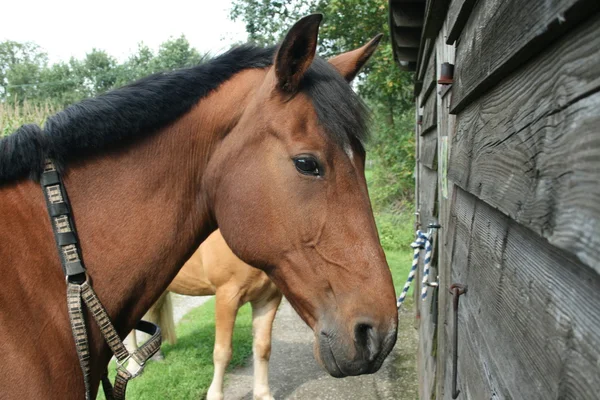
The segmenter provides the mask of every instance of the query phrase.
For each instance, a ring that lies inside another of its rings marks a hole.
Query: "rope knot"
[[[426,244],[429,239],[428,235],[419,230],[417,230],[416,234],[416,238],[414,242],[409,246],[414,249],[424,249]]]

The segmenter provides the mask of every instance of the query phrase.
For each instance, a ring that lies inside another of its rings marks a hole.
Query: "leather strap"
[[[160,329],[154,324],[144,321],[138,322],[136,328],[150,335],[150,339],[130,355],[116,331],[105,309],[90,284],[81,256],[81,252],[67,194],[59,173],[51,161],[47,160],[40,181],[43,191],[64,274],[67,282],[67,300],[69,319],[79,361],[83,374],[86,400],[91,400],[90,377],[91,373],[89,344],[82,300],[90,311],[108,345],[117,359],[117,373],[114,390],[106,373],[102,377],[102,384],[107,400],[124,400],[128,381],[141,374],[147,361],[160,349],[161,341]]]

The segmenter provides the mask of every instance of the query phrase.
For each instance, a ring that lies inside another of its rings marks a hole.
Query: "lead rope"
[[[397,307],[399,310],[401,306],[405,299],[412,282],[414,279],[418,265],[420,250],[424,248],[426,243],[429,241],[429,238],[426,234],[419,230],[416,230],[416,238],[414,242],[410,245],[413,249],[413,259],[411,268],[406,282],[400,295],[397,300]]]
[[[427,297],[428,287],[437,287],[437,282],[429,282],[429,276],[431,265],[431,258],[433,246],[433,235],[434,229],[438,229],[442,226],[436,223],[431,224],[429,224],[427,234],[419,230],[416,231],[416,240],[410,245],[413,249],[413,259],[411,268],[406,282],[400,295],[397,300],[397,309],[399,309],[403,303],[416,273],[421,250],[424,249],[425,253],[424,266],[421,293],[421,300],[425,301]]]
[[[46,160],[44,170],[40,179],[63,271],[66,277],[67,287],[67,303],[71,328],[84,380],[85,400],[91,400],[91,389],[89,381],[91,373],[89,344],[82,304],[82,299],[98,325],[103,336],[117,359],[117,372],[114,389],[110,383],[106,371],[102,377],[102,384],[107,400],[124,400],[128,381],[140,375],[146,363],[160,348],[161,342],[160,329],[155,325],[145,321],[138,322],[136,328],[152,336],[149,340],[132,353],[128,352],[113,326],[105,309],[100,302],[90,283],[81,258],[81,252],[66,191],[59,174],[51,160]]]

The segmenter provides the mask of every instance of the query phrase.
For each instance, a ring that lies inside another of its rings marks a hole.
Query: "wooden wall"
[[[417,128],[416,202],[423,230],[429,222],[439,221],[443,226],[437,235],[432,279],[439,278],[440,290],[430,289],[427,302],[416,301],[420,342],[418,353],[421,399],[451,399],[453,317],[452,300],[447,288],[453,283],[467,284],[468,292],[460,298],[458,332],[458,377],[459,399],[598,399],[600,391],[600,2],[596,0],[426,0],[423,34],[415,74],[417,84],[416,103],[423,122]],[[442,62],[455,64],[454,85],[446,86],[436,84]]]

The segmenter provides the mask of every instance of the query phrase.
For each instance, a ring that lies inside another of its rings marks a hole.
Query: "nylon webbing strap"
[[[78,356],[84,379],[86,400],[90,400],[90,392],[89,379],[91,371],[90,366],[90,356],[88,342],[87,332],[83,313],[81,297],[81,286],[77,284],[67,284],[67,297],[69,318]]]
[[[93,289],[87,280],[81,284],[68,282],[68,292],[69,313],[72,329],[82,370],[84,374],[84,380],[86,388],[86,400],[90,399],[89,382],[90,369],[89,364],[89,350],[81,300],[82,298],[99,327],[103,336],[117,359],[118,368],[113,390],[106,374],[102,377],[102,384],[106,399],[124,400],[128,381],[141,374],[146,362],[160,349],[161,343],[160,329],[155,325],[146,321],[139,321],[135,329],[151,335],[151,338],[134,352],[130,354],[124,346],[111,322],[105,309],[102,305]],[[135,362],[132,366],[131,361]],[[129,361],[129,365],[125,364]]]
[[[90,377],[91,373],[89,344],[82,304],[82,299],[92,314],[104,338],[117,359],[118,366],[114,390],[105,372],[102,378],[102,384],[107,400],[124,400],[127,382],[142,373],[145,363],[160,349],[161,341],[159,326],[141,320],[135,328],[151,335],[150,339],[131,354],[127,351],[110,320],[108,315],[89,282],[81,256],[81,252],[67,194],[59,174],[51,160],[47,160],[40,181],[43,191],[62,267],[67,283],[67,299],[69,319],[79,361],[83,374],[86,400],[91,400]]]

